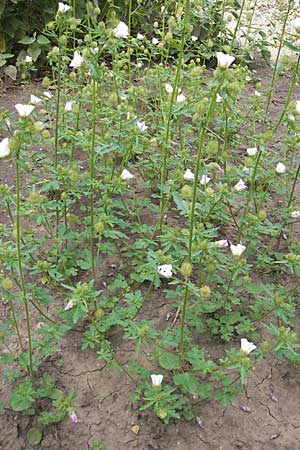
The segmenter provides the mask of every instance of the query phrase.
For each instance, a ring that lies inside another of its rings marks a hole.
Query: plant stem
[[[267,104],[265,113],[264,122],[266,121],[267,116],[269,109],[272,96],[274,87],[277,70],[279,59],[283,45],[283,41],[287,22],[288,18],[293,2],[293,0],[289,0],[286,15],[285,15],[280,37],[279,41],[279,45],[276,58],[272,76],[271,85],[269,91],[267,100]]]
[[[18,265],[19,273],[21,288],[21,294],[25,309],[25,313],[27,333],[28,345],[29,350],[28,359],[28,367],[30,378],[33,374],[32,349],[31,331],[30,324],[30,318],[29,307],[27,298],[24,278],[22,264],[21,239],[20,214],[20,169],[19,162],[22,139],[20,139],[19,147],[16,153],[16,236]]]
[[[248,192],[246,203],[241,221],[241,226],[240,224],[238,240],[239,242],[241,238],[242,237],[245,219],[249,209],[249,206],[252,195],[255,193],[255,179],[259,162],[262,155],[262,150],[260,147],[256,160],[251,177],[250,186],[250,188]]]
[[[294,179],[292,187],[289,198],[288,204],[288,208],[290,207],[293,201],[294,193],[297,181],[299,176],[300,170],[300,163],[299,161],[296,173]]]
[[[61,87],[61,55],[59,54],[58,60],[58,64],[57,68],[58,72],[57,78],[56,99],[56,107],[55,118],[54,151],[55,151],[54,158],[54,164],[55,170],[57,170],[58,162],[58,158],[59,136],[59,119],[60,109]],[[58,199],[56,196],[56,238],[58,238],[59,216],[59,208]]]
[[[242,3],[239,14],[236,25],[234,31],[230,46],[230,51],[228,52],[231,52],[234,44],[235,38],[236,40],[236,35],[240,24],[243,12],[245,6],[246,0],[243,0]]]
[[[131,24],[132,6],[132,0],[129,0],[128,11],[128,82],[129,86],[131,82]]]
[[[295,85],[298,78],[299,67],[300,63],[300,52],[299,52],[295,68],[294,67],[294,72],[292,80],[290,84],[288,93],[283,109],[279,118],[273,130],[274,135],[277,131],[286,113],[293,91]]]
[[[91,261],[92,275],[95,283],[96,282],[95,265],[94,242],[94,191],[95,169],[95,145],[96,123],[96,88],[97,84],[95,79],[93,79],[92,88],[92,135],[91,139],[90,162],[90,222],[90,249]]]
[[[21,351],[24,352],[24,349],[20,333],[14,309],[14,306],[11,298],[9,296],[9,299],[11,310],[12,315],[14,324],[18,338],[19,343]]]
[[[160,181],[161,187],[160,209],[161,211],[165,208],[164,204],[166,201],[165,196],[162,189],[167,179],[167,163],[169,155],[169,145],[171,124],[173,107],[174,102],[178,92],[178,87],[180,79],[183,56],[183,53],[185,41],[186,28],[188,23],[189,16],[189,12],[190,0],[186,0],[185,4],[184,15],[183,27],[181,39],[178,59],[174,84],[169,106],[166,129],[165,138],[163,149]],[[160,228],[162,225],[162,220],[160,223]]]
[[[206,129],[215,107],[216,95],[218,91],[219,85],[212,93],[209,107],[204,122],[201,126],[201,130],[200,135],[198,152],[197,155],[196,166],[194,174],[193,193],[190,212],[189,242],[188,243],[188,254],[187,261],[192,265],[192,248],[194,233],[195,211],[197,196],[198,180],[205,135],[206,135]],[[179,352],[182,357],[183,350],[183,341],[184,337],[185,321],[186,311],[189,299],[189,292],[188,283],[186,282],[181,314],[180,339],[179,348]]]

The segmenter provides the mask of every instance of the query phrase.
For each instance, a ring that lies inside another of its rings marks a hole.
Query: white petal
[[[118,25],[114,28],[114,33],[115,37],[120,38],[122,38],[127,39],[129,34],[128,26],[123,22],[121,20]]]
[[[159,374],[159,375],[152,374],[151,377],[152,385],[156,387],[161,385],[161,384],[163,380],[163,375]]]
[[[223,248],[228,247],[228,241],[225,239],[220,239],[222,240],[214,241],[214,246],[218,248]]]
[[[247,247],[241,244],[236,244],[238,245],[231,244],[230,247],[231,253],[232,251],[233,256],[241,256],[241,255],[245,250],[246,248]]]
[[[165,278],[171,278],[173,274],[172,273],[172,265],[168,264],[163,264],[165,265],[158,266],[158,271],[159,275],[160,275]]]
[[[183,178],[188,181],[193,181],[194,179],[194,173],[189,169],[187,169],[184,174]]]
[[[247,150],[246,150],[248,155],[250,156],[254,156],[256,155],[258,150],[256,149],[258,148],[254,147],[252,148],[247,148]]]
[[[247,186],[241,178],[238,183],[234,186],[234,190],[238,191],[236,192],[242,191],[247,189]]]
[[[79,68],[82,64],[84,60],[81,54],[77,49],[74,53],[73,59],[72,60],[70,64],[70,67],[75,68]]]
[[[235,57],[232,56],[224,53],[222,52],[216,52],[218,65],[220,68],[227,68],[234,62],[235,58]]]
[[[8,138],[4,138],[0,143],[0,158],[4,158],[10,155],[9,139]]]
[[[282,174],[286,171],[286,167],[283,163],[279,162],[276,167],[276,171],[278,174]]]
[[[131,174],[127,169],[123,169],[121,174],[120,177],[123,181],[127,181],[132,179],[133,177],[134,179],[134,175]]]
[[[256,345],[251,342],[249,342],[246,338],[242,338],[241,341],[241,351],[242,351],[248,355],[250,353],[254,350],[256,349]]]
[[[16,104],[15,107],[20,117],[28,117],[32,112],[35,108],[35,106],[26,104]]]

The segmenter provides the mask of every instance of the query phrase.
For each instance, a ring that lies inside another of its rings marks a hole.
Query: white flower
[[[245,250],[246,248],[247,247],[241,244],[236,244],[238,245],[231,244],[230,247],[231,253],[232,251],[233,256],[241,256],[241,255]]]
[[[297,114],[300,114],[300,101],[298,100],[297,99],[295,107],[296,109]]]
[[[64,309],[66,311],[67,311],[73,308],[74,306],[74,301],[71,299],[67,304]]]
[[[59,2],[58,5],[58,12],[60,13],[64,13],[68,11],[71,7],[68,5],[62,2]]]
[[[194,173],[189,169],[187,169],[184,174],[183,178],[188,181],[193,181],[194,179]]]
[[[31,57],[28,55],[26,55],[25,60],[26,63],[31,63],[32,61],[32,57]]]
[[[247,354],[247,355],[251,353],[252,351],[256,349],[256,345],[251,342],[249,342],[246,338],[242,338],[241,341],[241,351]]]
[[[165,89],[168,94],[172,94],[173,92],[173,88],[171,84],[167,83],[165,85]]]
[[[138,40],[143,40],[144,39],[144,35],[140,33],[138,33],[136,37]]]
[[[152,43],[155,45],[156,45],[160,42],[159,41],[157,38],[153,37],[152,39]]]
[[[298,210],[293,211],[291,213],[291,217],[296,219],[300,218],[300,211]]]
[[[185,98],[184,94],[179,94],[177,97],[176,101],[179,103],[181,103],[185,101],[186,100],[186,96]]]
[[[261,97],[261,93],[259,91],[255,90],[254,93],[255,96],[260,97]]]
[[[254,147],[252,148],[247,148],[247,150],[246,150],[248,155],[250,156],[254,156],[256,155],[258,150],[256,149],[258,148]]]
[[[200,183],[201,185],[205,185],[208,184],[211,179],[210,177],[206,175],[202,175],[201,180],[200,178]]]
[[[137,64],[137,68],[142,68],[143,67],[143,63],[142,62],[138,62]]]
[[[235,58],[233,56],[225,54],[222,52],[218,52],[216,53],[217,57],[218,66],[223,69],[227,68],[234,62]]]
[[[218,93],[217,92],[216,99],[216,103],[221,103],[223,101],[223,97]]]
[[[82,64],[84,60],[84,59],[81,54],[77,49],[74,53],[73,59],[72,60],[69,66],[76,69],[77,68],[79,68]]]
[[[137,121],[137,127],[138,127],[140,131],[145,132],[148,128],[148,126],[146,126],[145,122],[141,122]]]
[[[194,43],[195,42],[198,40],[198,37],[193,35],[192,34],[191,39]]]
[[[127,169],[123,169],[121,174],[120,177],[123,181],[128,181],[132,179],[133,177],[134,179],[134,175],[130,173]]]
[[[238,191],[236,192],[242,191],[247,189],[247,186],[241,178],[238,183],[234,186],[234,190]]]
[[[158,271],[159,275],[160,275],[165,278],[171,278],[173,274],[172,273],[172,265],[168,264],[163,264],[165,265],[158,266]]]
[[[297,18],[293,20],[292,25],[296,32],[299,33],[300,33],[300,17],[297,17]]]
[[[218,248],[223,248],[228,247],[228,241],[225,239],[220,239],[222,240],[214,241],[214,246]]]
[[[72,111],[72,107],[74,103],[74,101],[67,101],[65,105],[65,108],[64,108],[66,112],[68,112]]]
[[[161,386],[162,381],[163,379],[163,375],[158,375],[152,374],[151,377],[152,384],[154,387],[158,387]]]
[[[118,25],[113,29],[115,37],[120,38],[122,38],[127,39],[128,37],[129,32],[128,27],[124,22],[120,21]]]
[[[32,112],[35,108],[35,106],[26,104],[16,104],[15,107],[20,117],[28,117]]]
[[[30,100],[31,103],[35,105],[41,102],[42,100],[42,99],[34,95],[31,95]]]
[[[44,91],[43,94],[46,98],[51,99],[53,97],[51,93],[48,91]]]
[[[4,138],[0,143],[0,158],[4,158],[10,154],[9,140],[8,138]]]
[[[276,167],[276,173],[281,174],[282,174],[286,171],[286,167],[283,163],[279,162]]]

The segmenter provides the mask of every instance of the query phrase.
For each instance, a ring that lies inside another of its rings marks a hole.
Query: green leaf
[[[29,45],[35,42],[35,35],[31,36],[30,38],[30,36],[26,36],[19,40],[18,43],[26,45]]]
[[[293,51],[298,52],[300,51],[300,46],[296,46],[292,44],[288,41],[284,40],[284,45],[288,48]]]
[[[159,364],[160,364],[162,368],[170,370],[176,369],[180,368],[180,360],[179,356],[169,352],[163,351],[160,353],[159,360]]]
[[[17,76],[17,68],[13,65],[7,65],[9,66],[5,67],[4,72],[7,76],[13,80],[16,80]]]
[[[189,373],[185,372],[187,373],[180,374],[176,374],[173,378],[174,383],[178,386],[179,386],[184,389],[183,390],[192,394],[196,394],[199,392],[200,388],[200,384],[197,379],[193,374]]]
[[[27,438],[28,442],[32,445],[37,445],[41,442],[42,438],[42,433],[40,429],[36,428],[31,428],[27,433]]]
[[[38,58],[41,53],[41,49],[37,43],[33,43],[28,49],[28,53],[32,58],[34,62],[37,61]]]
[[[20,411],[24,411],[28,409],[32,406],[34,399],[30,396],[26,396],[21,392],[14,392],[11,397],[10,401],[10,405],[13,410],[18,412]]]
[[[43,35],[39,35],[37,38],[37,43],[40,45],[46,45],[50,44],[50,40],[45,36]]]

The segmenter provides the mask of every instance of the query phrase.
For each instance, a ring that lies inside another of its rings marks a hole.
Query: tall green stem
[[[298,56],[294,70],[293,77],[290,84],[288,93],[283,109],[279,118],[274,128],[273,133],[274,134],[276,133],[286,113],[293,91],[294,87],[296,83],[297,82],[300,62],[300,51],[298,55]]]
[[[234,31],[230,46],[230,51],[231,53],[234,44],[235,38],[236,40],[236,35],[239,28],[243,12],[245,6],[246,0],[243,0],[242,3],[240,10],[240,12],[237,21]]]
[[[202,153],[203,149],[207,126],[215,108],[216,96],[218,88],[212,92],[211,99],[207,114],[201,129],[195,170],[194,175],[193,193],[190,212],[189,242],[188,243],[188,257],[187,259],[190,264],[192,264],[192,247],[194,235],[195,211],[197,197],[198,181],[199,174],[201,162]],[[182,356],[183,350],[183,344],[185,324],[186,311],[188,303],[189,297],[189,290],[188,283],[186,282],[183,303],[182,305],[181,318],[180,336],[179,351]]]
[[[181,39],[178,59],[174,84],[169,106],[164,144],[163,150],[160,181],[161,183],[161,189],[166,182],[167,178],[167,163],[169,155],[169,145],[171,124],[173,107],[175,100],[175,96],[177,96],[181,72],[184,48],[186,31],[189,16],[189,12],[190,0],[186,0],[185,5],[183,27]],[[161,190],[160,209],[161,212],[164,208],[164,204],[166,200],[162,190]]]
[[[296,173],[294,179],[291,191],[289,198],[288,204],[288,208],[290,207],[293,201],[294,193],[296,185],[300,172],[300,162],[299,162]]]
[[[31,378],[33,374],[32,349],[31,331],[30,324],[30,317],[28,301],[26,293],[25,283],[24,279],[22,263],[21,240],[20,214],[20,159],[21,139],[20,142],[19,147],[16,153],[16,233],[17,249],[18,267],[20,280],[22,300],[24,304],[25,312],[27,334],[28,346],[28,370]]]
[[[58,164],[58,158],[59,136],[59,121],[60,109],[61,87],[61,55],[59,55],[58,60],[58,64],[57,68],[58,72],[56,92],[56,101],[55,124],[54,147],[55,152],[54,157],[54,166],[56,171]],[[58,238],[59,216],[59,201],[57,197],[56,199],[56,238]]]
[[[131,24],[132,6],[132,0],[129,0],[128,13],[128,80],[130,86],[131,80]]]
[[[90,161],[90,248],[91,262],[92,274],[95,282],[96,279],[95,268],[94,240],[94,192],[95,170],[95,145],[96,123],[96,88],[97,84],[95,79],[93,79],[92,88],[92,134],[91,138]]]
[[[271,85],[269,91],[267,100],[267,104],[265,114],[264,121],[266,121],[267,116],[269,109],[274,87],[277,70],[279,59],[283,45],[284,36],[286,28],[286,26],[289,14],[293,4],[293,0],[289,0],[288,7],[284,20],[279,41],[279,45],[276,58],[272,76]]]

